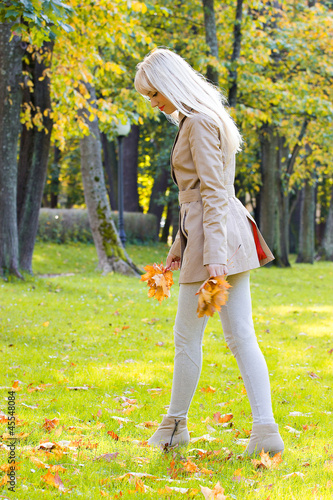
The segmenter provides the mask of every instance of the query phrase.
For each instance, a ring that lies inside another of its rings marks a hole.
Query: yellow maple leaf
[[[152,266],[150,265],[145,266],[144,268],[147,272],[141,276],[141,281],[147,281],[147,285],[150,287],[148,293],[148,297],[154,297],[161,303],[164,298],[170,297],[170,287],[174,284],[172,274],[172,272],[164,267],[162,263],[159,265],[155,263]]]

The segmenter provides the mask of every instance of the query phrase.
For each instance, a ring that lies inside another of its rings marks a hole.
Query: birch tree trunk
[[[52,128],[53,122],[50,116],[51,111],[50,80],[45,71],[50,68],[53,48],[53,42],[44,42],[42,49],[33,57],[29,55],[29,63],[25,65],[24,70],[30,73],[34,86],[32,92],[28,86],[24,89],[24,103],[32,107],[32,118],[40,119],[41,127],[34,125],[29,129],[24,125],[21,133],[20,150],[18,169],[17,194],[17,208],[19,243],[20,267],[32,274],[32,257],[37,233],[39,212],[41,205],[46,178]]]
[[[16,205],[17,187],[17,162],[18,140],[20,129],[20,109],[22,96],[20,84],[22,77],[22,61],[23,51],[20,40],[16,35],[10,42],[11,30],[11,25],[6,23],[0,23],[0,144],[0,274],[11,272],[22,279],[19,269],[19,253],[17,223],[17,209]]]
[[[104,274],[114,271],[126,275],[139,276],[140,271],[133,263],[122,246],[117,230],[111,218],[111,210],[108,198],[104,177],[101,149],[100,135],[97,117],[92,121],[89,120],[89,111],[83,110],[81,114],[89,127],[90,134],[82,138],[80,142],[81,162],[81,167],[85,199],[88,211],[88,216],[99,261],[99,267]],[[86,84],[87,89],[91,97],[90,103],[94,106],[96,102],[95,90],[90,84]]]

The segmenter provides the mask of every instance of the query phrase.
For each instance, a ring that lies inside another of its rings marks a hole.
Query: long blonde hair
[[[164,96],[180,111],[186,116],[191,116],[194,111],[205,114],[214,119],[220,129],[223,142],[223,148],[227,158],[241,149],[242,139],[237,127],[224,106],[226,99],[220,90],[206,80],[204,76],[193,69],[182,57],[168,49],[158,48],[147,54],[143,61],[137,65],[137,71],[134,83],[136,90],[144,96],[151,92],[158,91]]]

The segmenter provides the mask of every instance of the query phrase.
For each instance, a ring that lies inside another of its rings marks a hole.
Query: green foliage
[[[63,243],[74,242],[93,242],[92,236],[89,224],[88,215],[86,209],[55,209],[43,208],[40,210],[39,223],[37,237],[39,241]],[[124,223],[127,240],[130,242],[147,242],[155,239],[155,229],[156,223],[154,215],[148,214],[124,212]],[[118,212],[112,212],[112,216],[117,228],[118,220]]]
[[[73,13],[73,9],[68,5],[59,0],[1,0],[0,5],[0,22],[7,22],[12,23],[12,31],[18,35],[22,35],[25,39],[26,37],[34,44],[40,46],[46,41],[54,39],[63,31],[70,33],[74,28],[66,22]]]
[[[316,263],[312,266],[296,264],[290,269],[260,269],[251,273],[254,321],[260,346],[266,358],[270,374],[274,413],[286,446],[282,462],[278,469],[256,469],[250,459],[238,458],[246,446],[242,444],[252,426],[251,412],[236,362],[226,345],[218,317],[210,318],[205,332],[203,369],[189,414],[189,427],[192,439],[209,434],[216,441],[191,443],[189,448],[167,453],[142,445],[154,431],[154,427],[147,428],[143,423],[159,421],[170,401],[174,353],[172,329],[177,307],[178,284],[171,288],[171,298],[161,304],[147,297],[147,286],[137,279],[111,274],[104,276],[96,274],[97,257],[93,245],[37,244],[33,265],[37,273],[34,278],[27,276],[25,281],[2,283],[0,290],[2,318],[0,325],[2,344],[1,396],[5,399],[14,381],[19,380],[19,390],[16,394],[16,415],[24,425],[17,427],[17,431],[29,434],[16,447],[19,464],[15,497],[24,500],[54,499],[63,496],[58,489],[41,481],[49,469],[40,469],[30,458],[34,457],[51,466],[55,464],[65,467],[58,474],[73,498],[125,498],[146,499],[171,498],[182,499],[191,497],[173,489],[164,495],[158,491],[167,487],[199,489],[192,497],[201,499],[200,485],[212,488],[219,480],[228,499],[312,500],[316,497],[326,500],[332,499],[332,447],[331,428],[332,410],[332,334],[332,263]],[[164,260],[168,249],[162,245],[147,247],[128,247],[131,258],[140,265]],[[207,474],[179,472],[178,477],[171,477],[173,459],[177,470],[189,458],[201,468],[213,471]],[[34,451],[40,442],[62,442],[71,442],[65,453]],[[141,479],[150,489],[135,492],[136,478],[118,478],[130,472],[152,474]],[[232,427],[217,425],[213,417],[216,412],[233,414]],[[46,419],[59,418],[59,424],[48,433],[43,427]],[[95,459],[105,453],[119,453],[111,462]],[[7,464],[8,451],[3,445],[0,449],[1,464]],[[216,388],[214,393],[200,392],[207,385]],[[114,431],[121,439],[114,441],[107,431]],[[7,413],[7,402],[3,399],[2,412]],[[8,432],[7,425],[2,423],[1,434]],[[198,449],[209,454],[200,459]],[[8,496],[7,487],[3,485],[3,495]],[[46,274],[65,273],[52,277]]]

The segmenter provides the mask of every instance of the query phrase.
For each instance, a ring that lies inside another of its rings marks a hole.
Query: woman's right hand
[[[166,268],[172,270],[170,271],[175,271],[180,269],[180,264],[181,262],[180,257],[177,256],[169,253],[166,260]]]

